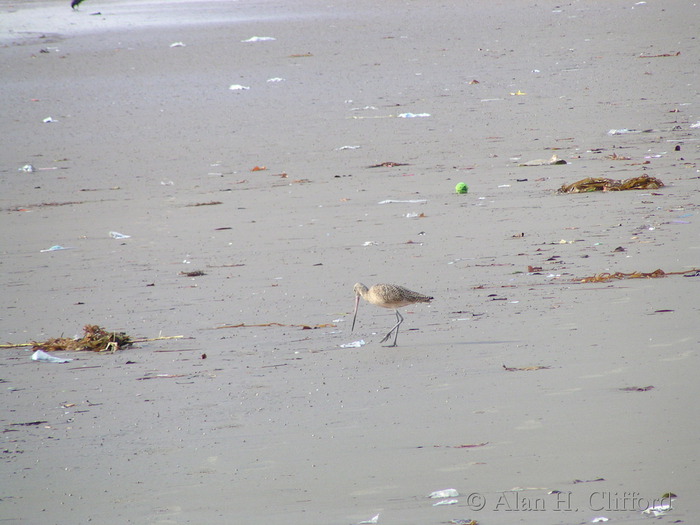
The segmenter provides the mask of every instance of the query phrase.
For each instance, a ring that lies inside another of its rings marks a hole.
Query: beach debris
[[[242,328],[259,327],[271,327],[275,326],[282,327],[298,327],[304,330],[316,329],[325,328],[332,328],[337,326],[331,323],[320,324],[316,325],[298,324],[285,324],[274,322],[269,323],[253,324],[240,323],[235,325],[224,325],[216,327],[216,329]]]
[[[445,498],[453,498],[459,496],[458,490],[451,488],[449,489],[445,489],[432,492],[427,497],[432,499]]]
[[[32,354],[31,359],[35,361],[55,363],[66,363],[72,361],[72,359],[68,359],[60,358],[53,356],[39,349]]]
[[[655,517],[662,516],[668,513],[668,512],[674,508],[669,504],[663,504],[659,505],[653,506],[642,511],[643,514],[653,515]]]
[[[694,128],[695,129],[700,128],[700,121],[699,121],[695,123],[690,125],[690,128]]]
[[[432,507],[433,506],[452,505],[457,504],[459,501],[456,499],[448,499],[440,501],[433,503]]]
[[[512,96],[522,96],[526,95],[526,93],[521,91],[522,90],[518,90],[518,91],[509,93]]]
[[[631,160],[631,157],[622,156],[617,154],[618,153],[614,153],[605,157],[606,158],[612,160]]]
[[[207,274],[203,271],[199,270],[196,270],[192,271],[186,272],[182,271],[178,274],[184,276],[189,277],[194,277],[203,276]]]
[[[605,478],[599,477],[599,478],[592,479],[586,480],[576,479],[571,483],[575,484],[588,483],[605,481]]]
[[[524,162],[519,164],[520,167],[540,166],[551,165],[563,165],[567,164],[567,160],[559,159],[555,153],[550,159],[538,159]]]
[[[455,187],[455,192],[458,194],[464,194],[468,193],[468,189],[469,189],[467,184],[463,182],[459,182]]]
[[[274,77],[266,80],[266,82],[271,83],[277,83],[285,81],[286,79],[279,77]]]
[[[311,57],[315,56],[311,53],[309,52],[305,53],[303,53],[293,54],[289,55],[288,58],[302,58]]]
[[[650,133],[654,131],[653,129],[638,130],[625,128],[619,129],[611,129],[606,133],[610,136],[623,135],[627,134]]]
[[[624,181],[601,177],[591,177],[585,178],[568,185],[564,185],[557,191],[560,193],[580,193],[598,191],[617,191],[659,189],[665,185],[661,180],[654,177],[646,176],[639,176],[623,180]]]
[[[174,42],[169,45],[170,48],[181,47],[185,47],[185,45],[183,42],[179,41],[180,42]]]
[[[270,41],[274,41],[277,39],[273,37],[263,36],[264,37],[258,36],[254,36],[247,39],[240,42],[246,43],[257,42]]]
[[[695,276],[700,270],[695,269],[687,271],[669,272],[665,272],[660,269],[658,269],[652,272],[642,272],[636,271],[628,273],[619,272],[611,273],[606,272],[597,274],[593,276],[580,279],[579,282],[584,283],[589,283],[593,282],[597,283],[602,282],[607,282],[613,280],[645,278],[658,278],[673,275]]]
[[[62,246],[60,245],[54,245],[47,249],[40,250],[40,253],[50,252],[70,249],[72,248]]]
[[[523,367],[507,367],[504,363],[502,366],[504,370],[511,372],[516,371],[533,371],[547,369],[551,369],[551,366],[543,366],[539,365]]]
[[[677,52],[666,53],[660,54],[648,54],[642,53],[637,57],[640,58],[654,58],[671,57],[675,57],[680,55],[682,53],[679,51]]]
[[[359,145],[345,145],[334,149],[337,151],[352,150],[353,150],[361,148],[361,146]]]
[[[389,161],[385,162],[383,162],[375,165],[367,166],[367,168],[392,167],[406,166],[410,165],[406,163],[401,163]]]
[[[407,112],[409,113],[402,113],[397,115],[398,118],[424,118],[429,117],[432,115],[428,113],[413,113]]]
[[[233,84],[229,86],[229,90],[235,91],[238,90],[249,90],[250,88],[249,86],[245,86],[238,84]]]
[[[378,523],[379,517],[379,513],[368,520],[366,520],[358,522],[358,525],[369,524],[374,524]]]
[[[49,117],[44,118],[42,121],[44,123],[50,123],[57,122],[57,120],[56,120],[49,116]]]
[[[592,519],[591,522],[592,523],[597,523],[606,522],[610,520],[606,517],[600,516],[602,517],[597,517]]]
[[[378,204],[402,203],[415,204],[422,204],[427,203],[427,199],[423,199],[403,200],[397,200],[387,199],[389,200],[384,200],[379,202]]]
[[[643,392],[648,391],[654,389],[654,385],[648,385],[650,386],[640,387],[633,386],[629,387],[624,387],[619,389],[619,390],[629,392]]]
[[[131,236],[114,231],[110,231],[108,235],[114,239],[120,240],[124,239],[131,238]]]
[[[447,522],[454,525],[478,525],[478,523],[476,520],[468,519],[454,519]]]
[[[349,343],[342,344],[341,343],[340,348],[359,348],[365,345],[365,341],[361,339],[361,340],[354,341]]]
[[[35,172],[35,170],[34,166],[30,164],[27,164],[18,169],[23,172],[30,173]]]
[[[251,172],[264,171],[268,170],[267,169],[267,167],[263,166],[259,166],[257,165],[250,169]]]
[[[186,207],[195,207],[206,206],[219,205],[223,203],[220,201],[211,201],[209,202],[203,202],[191,204],[186,205]]]
[[[43,342],[32,342],[32,346],[36,350],[61,351],[65,350],[72,351],[93,351],[98,352],[109,351],[113,352],[133,344],[132,338],[123,332],[110,332],[97,325],[85,325],[84,329],[84,336],[81,338],[64,338],[62,337],[49,339]]]

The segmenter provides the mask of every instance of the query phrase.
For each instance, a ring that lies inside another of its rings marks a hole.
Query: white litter
[[[652,514],[656,517],[664,515],[669,512],[673,507],[669,504],[662,504],[664,505],[659,505],[648,508],[641,513],[646,514]]]
[[[233,84],[229,86],[229,90],[249,90],[250,88],[249,86],[245,86],[238,84]]]
[[[459,500],[455,499],[450,499],[448,500],[444,500],[434,503],[433,506],[450,505],[457,504]]]
[[[426,199],[404,200],[394,200],[390,199],[388,200],[380,201],[378,204],[402,203],[418,204],[423,203],[427,203]]]
[[[276,83],[285,81],[285,79],[284,78],[276,77],[272,77],[274,78],[270,78],[265,82],[272,83]]]
[[[34,172],[35,170],[34,166],[30,164],[27,164],[18,169],[21,171],[29,173]]]
[[[606,517],[597,517],[593,519],[592,518],[591,523],[595,523],[606,522],[610,520]]]
[[[43,121],[45,123],[50,123],[57,122],[57,120],[56,120],[51,117],[46,117],[48,118],[44,118]]]
[[[54,363],[66,363],[72,361],[72,359],[65,359],[52,356],[42,350],[37,350],[32,354],[31,359],[35,361],[47,362]]]
[[[41,253],[57,251],[65,250],[71,248],[60,246],[62,245],[54,245],[47,249],[41,250],[40,251]]]
[[[700,128],[700,121],[699,121],[695,123],[690,125],[690,128]]]
[[[173,42],[175,43],[171,43],[169,47],[171,48],[180,47],[185,47],[185,44],[182,42]]]
[[[357,524],[359,525],[366,524],[374,524],[378,523],[379,515],[379,514],[376,515],[369,520],[361,521]]]
[[[349,150],[353,150],[361,148],[361,146],[357,145],[346,145],[335,149],[338,151]]]
[[[412,113],[408,112],[410,113],[402,113],[396,116],[399,118],[422,118],[428,117],[432,116],[428,113],[417,113],[419,114]]]
[[[114,239],[118,239],[118,240],[122,239],[126,239],[131,237],[130,235],[126,235],[115,231],[110,231],[108,235]]]
[[[443,490],[439,490],[431,493],[427,497],[435,499],[438,498],[452,498],[460,496],[456,489],[445,489]]]
[[[245,43],[254,42],[269,41],[273,41],[277,39],[273,37],[266,37],[254,36],[246,40],[242,40],[241,42]]]
[[[366,344],[364,340],[360,340],[349,343],[343,344],[340,345],[341,348],[359,348],[365,345]]]

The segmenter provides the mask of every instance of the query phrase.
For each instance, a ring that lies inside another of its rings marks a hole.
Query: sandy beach
[[[0,283],[4,300],[0,317],[3,449],[1,465],[0,523],[47,524],[443,524],[480,525],[617,523],[696,523],[700,514],[698,439],[700,268],[700,142],[698,5],[690,1],[447,2],[189,1],[86,0],[74,12],[66,1],[0,2],[0,52],[3,147],[0,156]],[[90,323],[147,340],[116,352],[51,352],[68,363],[33,362],[30,342],[77,335]],[[362,302],[351,334],[355,282],[399,284],[434,297],[433,303],[406,307],[397,348],[379,344],[395,320],[394,312]],[[664,181],[660,189],[561,194],[558,188],[590,176],[623,180],[644,175]],[[567,164],[520,166],[555,155]],[[659,270],[667,276],[629,279],[629,273]],[[620,272],[619,279],[583,279]],[[459,181],[469,185],[467,194],[454,192]],[[454,488],[439,499],[427,495]]]

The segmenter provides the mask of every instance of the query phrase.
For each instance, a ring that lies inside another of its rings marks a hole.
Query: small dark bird
[[[75,10],[83,0],[72,0],[71,3],[71,8]]]

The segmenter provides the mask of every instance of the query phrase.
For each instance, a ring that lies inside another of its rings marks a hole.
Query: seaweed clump
[[[130,336],[123,332],[110,332],[97,325],[86,325],[84,328],[84,334],[82,338],[75,339],[62,337],[49,339],[43,342],[32,342],[33,349],[41,349],[47,351],[87,351],[102,352],[109,351],[114,352],[123,348],[135,344]]]

